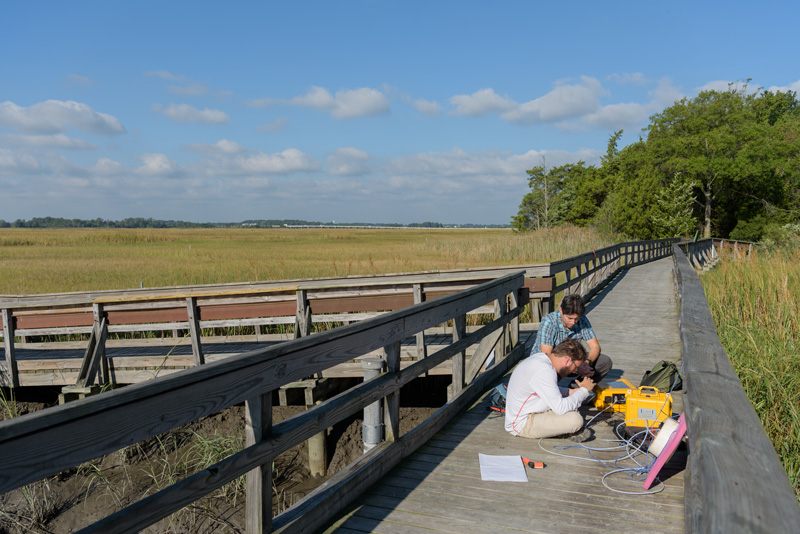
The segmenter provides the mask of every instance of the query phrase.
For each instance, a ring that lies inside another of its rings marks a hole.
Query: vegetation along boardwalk
[[[574,532],[578,529],[607,532],[684,532],[684,485],[685,451],[679,451],[662,471],[663,485],[653,486],[660,492],[644,495],[641,478],[626,472],[612,473],[619,468],[635,466],[630,460],[616,461],[627,453],[616,446],[614,428],[623,421],[622,414],[601,414],[592,422],[593,438],[579,445],[567,439],[530,440],[509,435],[503,428],[503,417],[489,409],[485,398],[453,422],[371,488],[327,531],[344,533],[369,532],[392,534],[438,531],[464,534],[494,532]],[[614,359],[614,370],[608,379],[623,377],[637,386],[644,372],[661,359],[678,360],[681,353],[676,302],[671,259],[666,258],[624,271],[590,302],[588,314],[604,351]],[[527,469],[528,483],[482,481],[478,454],[519,456],[547,464],[544,469]],[[588,420],[599,413],[593,408],[581,409]],[[682,410],[679,393],[672,410],[677,414]]]

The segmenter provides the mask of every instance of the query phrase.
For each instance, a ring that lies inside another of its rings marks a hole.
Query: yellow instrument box
[[[625,415],[626,425],[631,426],[651,426],[658,422],[662,422],[672,416],[672,398],[670,393],[662,393],[656,388],[648,386],[643,386],[635,389],[632,389],[628,395]]]
[[[626,396],[631,390],[636,389],[631,383],[624,379],[612,381],[602,381],[593,388],[596,395],[594,405],[598,410],[602,410],[610,406],[609,412],[625,412],[627,403]]]
[[[672,396],[668,393],[660,393],[658,389],[648,386],[636,387],[624,379],[607,382],[603,381],[595,387],[596,398],[594,402],[595,409],[602,410],[609,408],[607,411],[625,413],[625,419],[629,426],[641,427],[650,426],[657,422],[661,422],[672,416]]]

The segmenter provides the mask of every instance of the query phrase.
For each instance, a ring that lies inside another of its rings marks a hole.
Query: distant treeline
[[[289,226],[321,226],[330,227],[334,226],[351,227],[355,226],[364,227],[429,228],[504,228],[510,225],[489,225],[469,224],[447,225],[436,222],[411,223],[406,225],[393,223],[341,223],[299,220],[247,220],[240,222],[218,223],[199,223],[170,220],[160,220],[149,218],[128,218],[117,221],[98,218],[89,220],[52,217],[39,217],[28,220],[18,219],[10,223],[0,218],[0,228],[173,228],[239,228],[243,227],[270,228]]]

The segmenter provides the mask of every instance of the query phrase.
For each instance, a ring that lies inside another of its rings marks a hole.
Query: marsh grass
[[[800,294],[800,248],[785,248],[759,252],[754,250],[751,260],[723,261],[703,277],[703,284],[720,339],[751,401],[787,472],[790,482],[800,498],[800,309],[796,303]]]
[[[568,227],[517,235],[508,230],[464,229],[424,230],[282,229],[150,229],[146,230],[94,229],[0,229],[0,294],[25,294],[238,282],[391,273],[549,262],[610,245],[614,242],[589,229]]]

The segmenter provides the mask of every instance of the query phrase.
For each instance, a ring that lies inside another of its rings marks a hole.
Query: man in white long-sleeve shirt
[[[594,386],[594,382],[591,377],[583,377],[577,383],[578,389],[561,388],[558,384],[559,376],[568,376],[576,373],[577,369],[586,361],[587,353],[578,340],[567,339],[555,346],[549,354],[541,353],[533,354],[518,364],[510,378],[507,393],[505,419],[505,429],[512,434],[530,438],[541,438],[576,433],[583,425],[583,418],[577,411]]]

